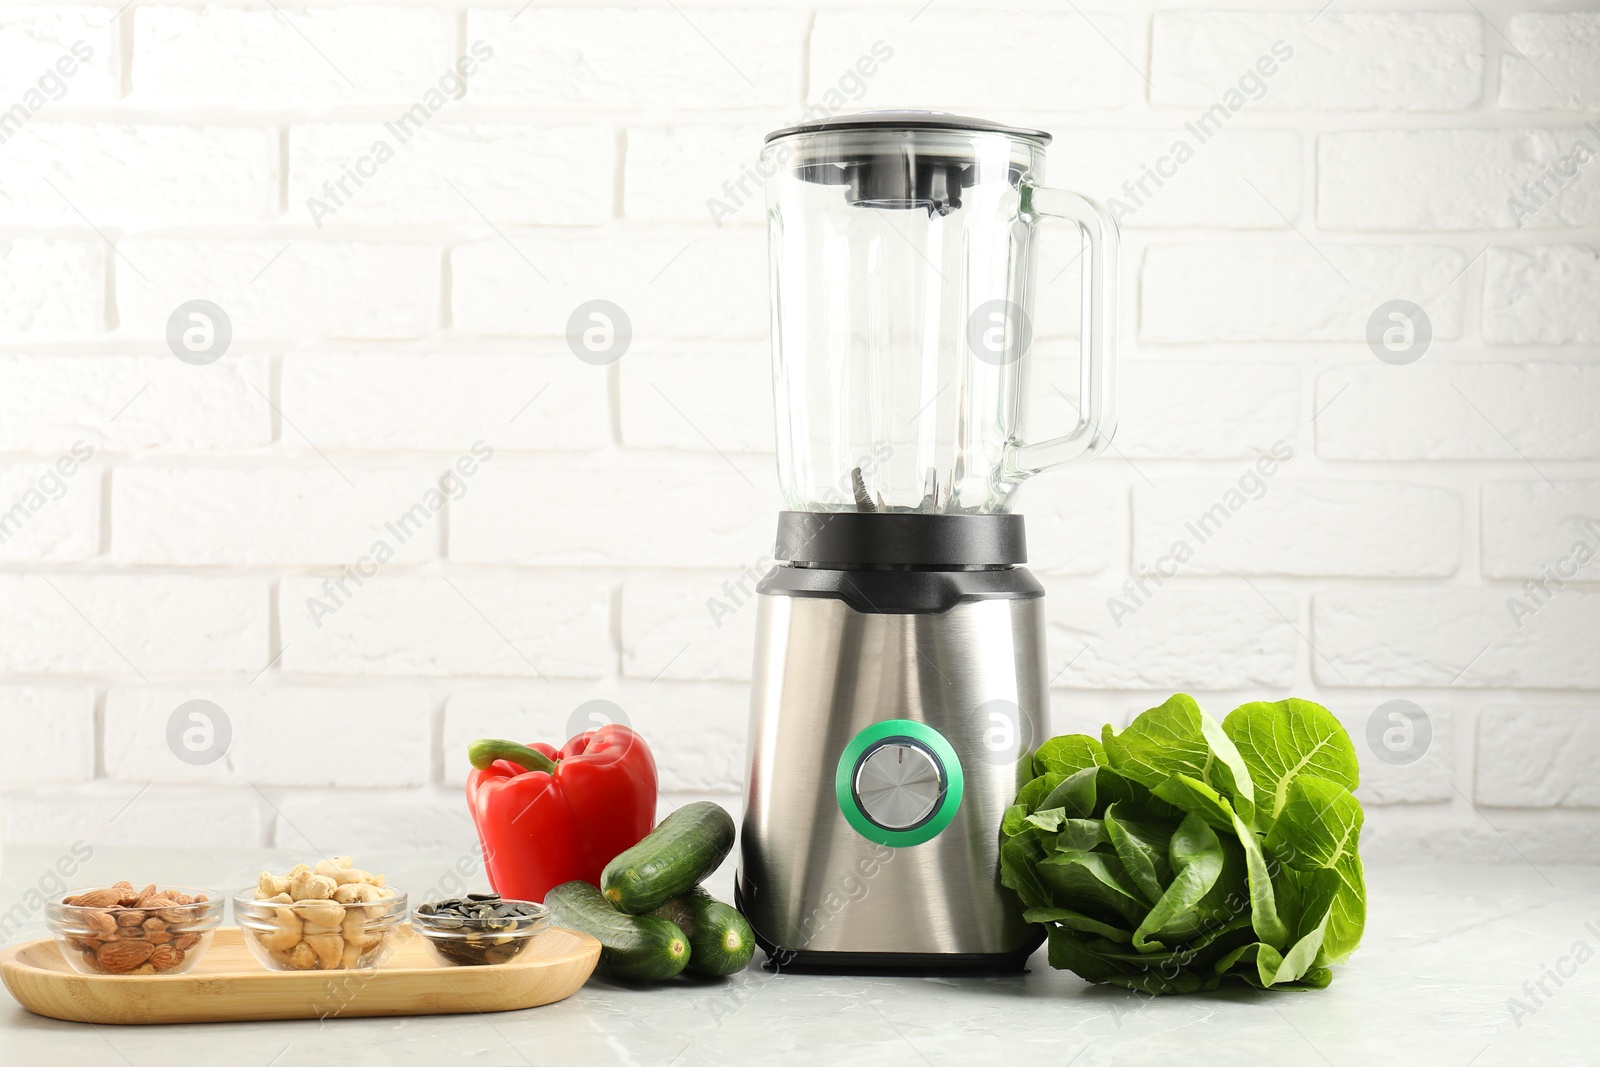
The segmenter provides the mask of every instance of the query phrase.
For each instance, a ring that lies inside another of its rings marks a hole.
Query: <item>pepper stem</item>
[[[555,772],[558,762],[532,748],[512,741],[500,739],[481,739],[471,743],[468,747],[469,760],[476,769],[488,769],[496,760],[506,760],[531,771]]]

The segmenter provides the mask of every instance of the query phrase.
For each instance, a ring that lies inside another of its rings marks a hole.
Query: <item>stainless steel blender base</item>
[[[1001,817],[1028,776],[1028,754],[1048,735],[1042,599],[1036,596],[967,600],[936,614],[861,613],[834,596],[761,594],[758,598],[758,629],[750,726],[747,795],[737,887],[739,903],[774,965],[823,970],[993,970],[1019,967],[1040,939],[1020,917],[1020,903],[1000,884],[998,862]]]

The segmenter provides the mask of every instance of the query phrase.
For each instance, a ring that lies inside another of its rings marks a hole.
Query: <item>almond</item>
[[[146,914],[140,910],[119,910],[116,914],[116,921],[119,926],[126,927],[135,927],[140,926],[146,921]]]
[[[186,951],[191,948],[199,942],[200,938],[198,934],[190,933],[185,933],[176,937],[173,943],[173,947],[180,951]]]
[[[165,932],[167,928],[167,924],[160,918],[153,915],[140,924],[141,928],[147,935],[152,933]]]
[[[105,908],[117,905],[122,896],[122,891],[115,886],[90,891],[75,898],[77,906],[93,908]]]
[[[116,974],[129,973],[148,961],[153,954],[156,946],[143,941],[118,941],[100,946],[96,955],[98,966],[107,973]]]
[[[109,934],[117,929],[117,923],[113,913],[108,910],[88,910],[84,914],[85,921],[88,926],[99,934]]]
[[[170,943],[176,938],[170,931],[164,929],[156,931],[144,933],[144,940],[157,945],[162,945]]]
[[[158,945],[151,954],[149,962],[157,971],[164,971],[180,965],[184,958],[185,953],[169,945]]]
[[[146,904],[149,900],[157,895],[157,888],[155,884],[149,884],[138,894],[133,903],[133,907],[144,908],[151,905]]]

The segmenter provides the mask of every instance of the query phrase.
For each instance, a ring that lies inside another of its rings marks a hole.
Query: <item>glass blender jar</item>
[[[1105,209],[1082,196],[1040,186],[1049,134],[928,111],[845,115],[770,133],[761,160],[767,183],[778,465],[783,496],[774,567],[760,583],[747,786],[737,897],[773,967],[830,971],[948,972],[1018,969],[1040,941],[999,879],[1000,823],[1049,728],[1042,587],[1027,571],[1022,517],[1007,510],[1024,479],[1103,449],[1114,430],[1112,361],[1117,234]],[[1042,218],[1054,216],[1077,224],[1083,247],[1080,413],[1065,436],[1027,443],[1023,426],[1035,296],[1036,235]]]
[[[1104,448],[1112,433],[1113,381],[1109,358],[1116,237],[1108,217],[1084,197],[1038,187],[1049,134],[930,113],[878,113],[795,127],[769,136],[762,161],[768,181],[774,374],[779,472],[784,497],[791,510],[976,514],[1005,512],[1012,491],[1023,479]],[[1064,437],[1027,446],[1021,439],[1034,306],[1037,220],[1050,214],[1078,222],[1086,239],[1080,422]]]

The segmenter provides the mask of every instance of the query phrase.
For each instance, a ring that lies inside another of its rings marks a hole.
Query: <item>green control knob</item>
[[[909,847],[933,839],[951,822],[960,804],[964,785],[959,758],[944,737],[926,724],[899,718],[876,723],[860,732],[846,747],[838,763],[835,779],[836,797],[844,817],[856,831],[869,840],[893,847]]]

